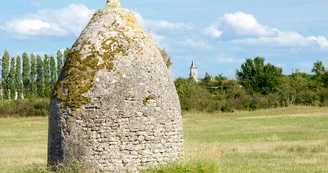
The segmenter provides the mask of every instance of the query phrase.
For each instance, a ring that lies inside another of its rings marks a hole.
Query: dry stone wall
[[[75,159],[95,172],[137,172],[148,167],[167,162],[180,160],[183,148],[182,127],[182,121],[180,105],[173,81],[157,47],[153,40],[139,24],[131,11],[121,8],[118,0],[108,0],[106,7],[101,10],[97,11],[72,48],[60,78],[56,85],[51,103],[49,121],[48,156],[49,165],[60,163],[68,163],[71,159]]]

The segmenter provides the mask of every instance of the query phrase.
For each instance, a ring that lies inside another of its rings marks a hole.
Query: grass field
[[[288,173],[309,172],[328,172],[328,108],[310,107],[292,107],[288,108],[284,108],[251,112],[238,112],[230,114],[216,114],[192,113],[184,114],[184,129],[185,157],[188,160],[197,160],[208,159],[215,160],[218,164],[218,168],[219,172],[245,172],[249,173],[268,172],[284,172]],[[9,118],[5,119],[0,119],[0,172],[24,172],[25,169],[31,167],[45,167],[46,161],[47,135],[47,118],[26,118],[18,119]]]

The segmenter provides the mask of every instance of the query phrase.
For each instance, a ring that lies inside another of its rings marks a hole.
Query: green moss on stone
[[[110,62],[111,63],[108,63],[106,67],[108,71],[111,71],[114,67],[114,63]]]
[[[101,54],[95,49],[95,45],[87,46],[90,42],[85,39],[80,44],[80,49],[73,49],[69,54],[64,66],[64,74],[63,79],[57,82],[54,92],[54,97],[61,101],[62,101],[62,107],[69,108],[74,111],[84,105],[88,104],[91,100],[91,99],[83,95],[89,91],[92,87],[94,82],[94,78],[97,72],[102,69],[106,67],[107,70],[110,71],[115,67],[113,61],[116,54],[122,54],[126,55],[126,50],[122,46],[118,46],[118,42],[115,38],[111,37],[104,40],[102,44],[102,49],[105,50],[105,54]],[[91,49],[90,50],[90,55],[82,59],[81,51],[87,48]],[[99,64],[98,56],[102,57],[104,62],[101,64]],[[77,42],[75,45],[78,46]],[[116,46],[113,45],[116,44]]]
[[[80,50],[72,50],[69,55],[64,67],[65,72],[64,76],[64,80],[57,83],[54,95],[58,99],[62,101],[62,106],[74,110],[78,108],[83,105],[90,103],[90,98],[83,96],[83,94],[87,92],[92,86],[93,82],[93,71],[99,70],[97,66],[94,66],[94,64],[97,64],[99,60],[94,57],[88,57],[83,60],[81,59],[81,55]]]
[[[156,98],[156,96],[152,95],[147,96],[145,99],[144,97],[143,104],[145,105],[149,104],[151,100],[155,100]]]

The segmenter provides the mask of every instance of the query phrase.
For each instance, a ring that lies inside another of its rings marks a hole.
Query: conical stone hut
[[[119,0],[108,0],[105,8],[96,12],[73,46],[64,66],[63,70],[54,90],[50,108],[48,144],[48,165],[55,165],[59,163],[68,163],[73,159],[86,166],[93,172],[137,172],[145,168],[167,162],[179,160],[183,149],[182,124],[180,105],[174,84],[169,72],[161,56],[159,49],[151,38],[139,24],[131,11],[121,8]]]

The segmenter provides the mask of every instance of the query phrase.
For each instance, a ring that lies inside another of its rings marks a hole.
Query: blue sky
[[[234,79],[235,70],[240,68],[241,63],[247,58],[253,58],[257,56],[265,57],[266,61],[283,68],[285,74],[291,73],[294,68],[309,73],[314,62],[321,59],[327,67],[328,41],[328,0],[286,0],[282,1],[272,0],[228,0],[144,0],[133,1],[121,0],[122,6],[133,11],[140,22],[154,39],[160,47],[166,48],[174,63],[171,69],[174,77],[187,77],[189,73],[189,67],[192,60],[196,61],[201,78],[206,71],[213,75],[222,74]],[[8,49],[12,56],[20,55],[23,51],[42,54],[46,53],[53,54],[59,49],[71,47],[81,31],[86,25],[94,11],[103,7],[107,0],[59,0],[55,1],[43,0],[13,0],[2,2],[0,9],[0,50]]]

